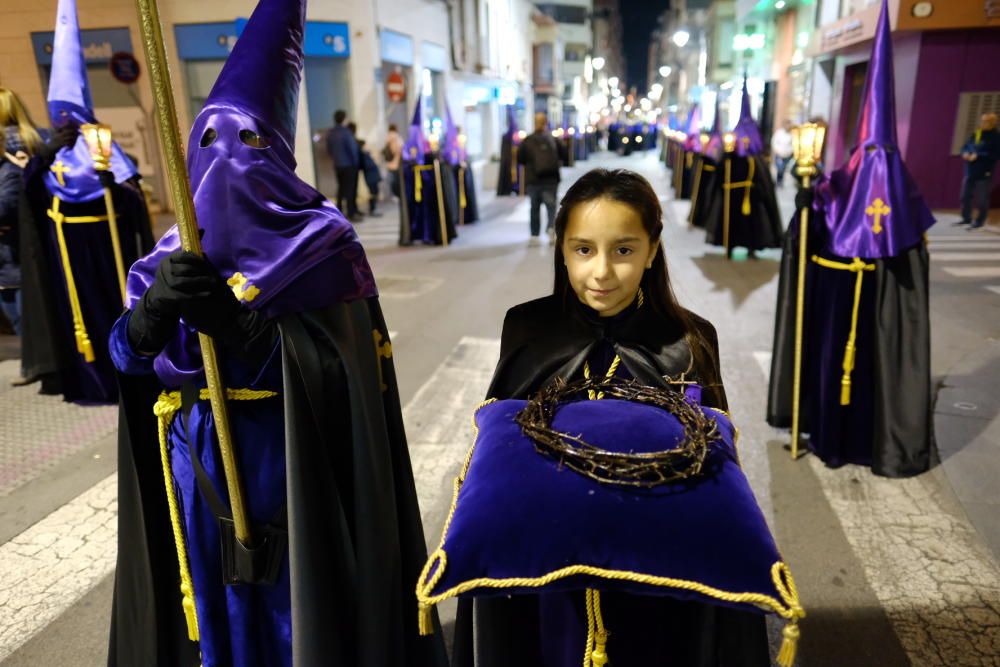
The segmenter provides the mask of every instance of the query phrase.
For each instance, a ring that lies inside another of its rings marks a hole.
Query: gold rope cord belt
[[[459,201],[460,208],[464,210],[467,206],[467,201],[464,181],[465,167],[460,166],[458,172]]]
[[[182,406],[180,391],[167,392],[163,391],[152,409],[158,421],[158,438],[169,512],[178,559],[183,611],[187,625],[189,640],[199,642],[199,631],[193,584],[185,544],[183,526],[174,485],[168,447],[168,431],[175,416]],[[246,401],[266,399],[279,395],[274,391],[243,389],[226,389],[228,400]],[[207,387],[199,391],[199,400],[205,401],[211,400]]]
[[[414,180],[415,198],[415,202],[418,203],[422,202],[422,172],[428,170],[432,170],[434,165],[414,165],[413,169],[415,176]]]
[[[875,271],[875,263],[869,264],[858,258],[854,258],[851,264],[829,260],[814,254],[811,261],[825,268],[849,271],[856,273],[856,278],[851,320],[851,324],[842,364],[843,374],[841,380],[841,388],[840,405],[845,406],[851,403],[851,375],[855,365],[857,327],[864,272]]]
[[[64,231],[63,224],[82,224],[108,222],[110,218],[106,215],[96,216],[67,216],[60,212],[61,200],[58,196],[53,196],[52,207],[47,210],[48,217],[55,223],[56,234],[70,305],[75,339],[78,351],[87,363],[94,363],[95,357],[92,343],[86,328]],[[120,245],[117,241],[117,228],[111,235],[116,267],[122,267],[122,258]],[[119,270],[119,286],[124,300],[125,288],[123,273]]]
[[[730,190],[740,188],[745,188],[744,195],[741,207],[741,213],[745,216],[749,216],[751,212],[751,207],[750,196],[753,184],[753,178],[755,174],[755,161],[751,158],[748,162],[749,166],[747,180],[738,182],[728,182],[729,167],[727,159],[727,182],[723,184],[725,189]]]
[[[436,595],[431,593],[444,575],[447,567],[447,554],[443,547],[457,507],[458,497],[469,470],[475,449],[474,443],[465,459],[461,470],[453,483],[453,495],[438,547],[430,556],[419,577],[416,589],[418,604],[418,630],[421,635],[433,635],[432,610],[435,605],[478,588],[504,589],[513,587],[524,588],[539,588],[564,578],[582,575],[696,592],[707,597],[734,603],[751,604],[776,613],[787,621],[783,631],[783,639],[777,659],[779,667],[792,667],[800,634],[797,622],[805,616],[791,572],[783,561],[776,561],[771,568],[771,578],[780,599],[761,593],[724,591],[699,582],[663,577],[630,571],[606,569],[582,564],[568,566],[534,578],[480,578],[468,580]],[[588,589],[588,627],[592,619],[594,626],[594,636],[588,639],[589,653],[585,653],[585,667],[600,667],[607,662],[606,644],[608,636],[600,612],[599,591]],[[478,438],[478,426],[473,414],[473,442]],[[479,405],[476,411],[496,401],[489,399]]]

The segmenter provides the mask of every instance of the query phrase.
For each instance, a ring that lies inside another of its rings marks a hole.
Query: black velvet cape
[[[851,318],[856,274],[819,267],[807,260],[804,322],[800,430],[811,435],[809,447],[834,468],[845,463],[869,465],[875,474],[890,477],[904,477],[922,473],[937,462],[933,428],[933,392],[930,369],[929,259],[923,242],[898,256],[866,261],[876,267],[863,278],[855,370],[852,374],[851,405],[839,405],[841,364]],[[790,224],[784,240],[780,272],[766,419],[773,427],[791,426],[800,215],[798,211]],[[810,257],[818,253],[836,261],[849,263],[851,258],[835,258],[822,252],[824,229],[821,212],[811,211],[808,241]]]
[[[760,156],[741,157],[734,154],[726,154],[716,167],[715,176],[711,183],[711,191],[699,196],[700,217],[706,230],[706,240],[708,244],[725,247],[728,254],[735,247],[744,247],[751,251],[782,247],[782,228],[773,179],[766,161]],[[746,192],[745,188],[731,188],[727,194],[724,190],[725,172],[727,162],[729,166],[731,184],[751,180],[750,211],[748,215],[743,215],[742,206]],[[727,195],[729,208],[727,234],[725,206]],[[752,179],[750,167],[752,163],[753,167]]]
[[[583,364],[599,345],[609,341],[628,373],[640,382],[655,386],[667,386],[664,375],[675,379],[686,371],[688,379],[718,386],[706,388],[703,403],[724,409],[728,406],[721,383],[705,379],[705,374],[720,378],[717,361],[709,361],[707,372],[692,371],[692,354],[682,329],[647,304],[626,317],[603,322],[579,303],[562,303],[562,297],[551,295],[509,309],[503,326],[500,359],[487,396],[493,399],[525,398],[558,377],[573,379],[581,378]],[[638,663],[619,652],[614,667],[651,667],[647,656],[656,655],[656,664],[692,667],[763,667],[770,664],[764,616],[700,603],[676,601],[670,598],[603,593],[602,602],[608,627],[614,632],[618,609],[629,617],[632,628],[618,622],[620,646],[632,644],[643,657]],[[452,666],[459,667],[563,667],[543,661],[538,596],[514,596],[459,600]],[[717,337],[711,324],[695,316],[695,321],[717,359]],[[637,642],[628,638],[633,634],[642,636]]]
[[[415,583],[427,555],[405,436],[392,360],[375,354],[374,331],[389,339],[377,298],[333,305],[323,310],[286,316],[279,321],[282,350],[286,444],[287,501],[294,664],[303,667],[444,667],[447,662],[440,629],[431,637],[418,637]],[[112,667],[197,667],[198,645],[188,640],[179,591],[179,572],[164,489],[152,406],[160,389],[156,376],[122,376],[119,440],[119,547],[108,665]]]

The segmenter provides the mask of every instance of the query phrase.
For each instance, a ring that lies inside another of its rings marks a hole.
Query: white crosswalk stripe
[[[943,270],[950,275],[961,278],[1000,278],[1000,267],[944,267]]]
[[[951,277],[963,279],[991,279],[1000,278],[1000,236],[989,233],[981,233],[971,234],[965,233],[961,235],[950,234],[932,235],[928,236],[928,249],[933,266],[938,268]],[[995,293],[1000,293],[996,288],[984,285],[983,289]]]
[[[1000,252],[939,252],[937,253],[931,252],[931,258],[938,261],[945,262],[993,262],[1000,261]]]

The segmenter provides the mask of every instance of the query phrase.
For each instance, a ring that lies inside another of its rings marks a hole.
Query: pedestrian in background
[[[337,183],[336,205],[348,218],[352,222],[360,222],[363,217],[356,204],[358,176],[361,165],[360,151],[356,140],[345,123],[348,114],[340,108],[334,114],[333,118],[335,125],[328,133],[326,138],[327,150],[333,162]]]
[[[43,144],[41,137],[20,99],[10,89],[0,88],[0,177],[0,307],[17,335],[21,335],[21,275],[18,242],[18,224],[23,187],[22,171],[30,158]]]
[[[783,187],[783,180],[785,172],[793,155],[793,144],[790,132],[791,124],[789,121],[785,121],[774,133],[771,140],[771,149],[775,162],[776,175],[775,182],[778,187]]]
[[[389,124],[386,141],[381,154],[386,166],[388,174],[390,190],[395,197],[400,197],[400,183],[399,176],[402,156],[403,142],[401,137],[395,124]]]
[[[997,129],[998,117],[994,112],[982,115],[980,126],[962,148],[962,158],[966,163],[961,195],[961,210],[962,220],[957,225],[969,225],[970,230],[983,227],[989,208],[993,174],[996,164],[1000,158],[1000,133]],[[977,211],[976,219],[972,222],[972,211],[974,207]]]
[[[554,229],[558,187],[560,180],[560,169],[565,152],[547,130],[547,115],[540,111],[534,116],[535,131],[522,142],[518,152],[518,163],[524,165],[526,192],[530,199],[530,243],[534,245],[538,244],[540,231],[540,208],[544,203],[547,213],[546,232],[549,236],[550,244],[555,242]]]
[[[380,193],[380,185],[382,180],[382,176],[379,168],[376,162],[370,153],[365,147],[365,140],[358,140],[359,148],[361,156],[362,170],[366,185],[370,193],[368,215],[371,217],[381,217],[381,213],[376,213],[376,208]]]

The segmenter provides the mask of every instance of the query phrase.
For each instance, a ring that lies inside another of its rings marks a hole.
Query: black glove
[[[116,184],[114,173],[109,169],[101,171],[98,171],[98,176],[102,187],[110,189],[114,187]]]
[[[75,123],[71,122],[53,130],[50,135],[48,141],[44,144],[36,151],[36,155],[47,165],[52,163],[56,155],[62,148],[73,146],[77,140],[79,133],[79,126]]]
[[[195,329],[210,336],[250,363],[263,362],[272,351],[278,334],[277,327],[261,314],[241,305],[231,289],[207,259],[186,251],[176,251],[162,260],[153,284],[148,290],[131,315],[128,331],[130,344],[142,354],[157,354],[175,333],[179,317]]]
[[[805,208],[811,209],[814,201],[814,191],[810,188],[800,188],[796,194],[795,201],[796,210],[801,210]]]

